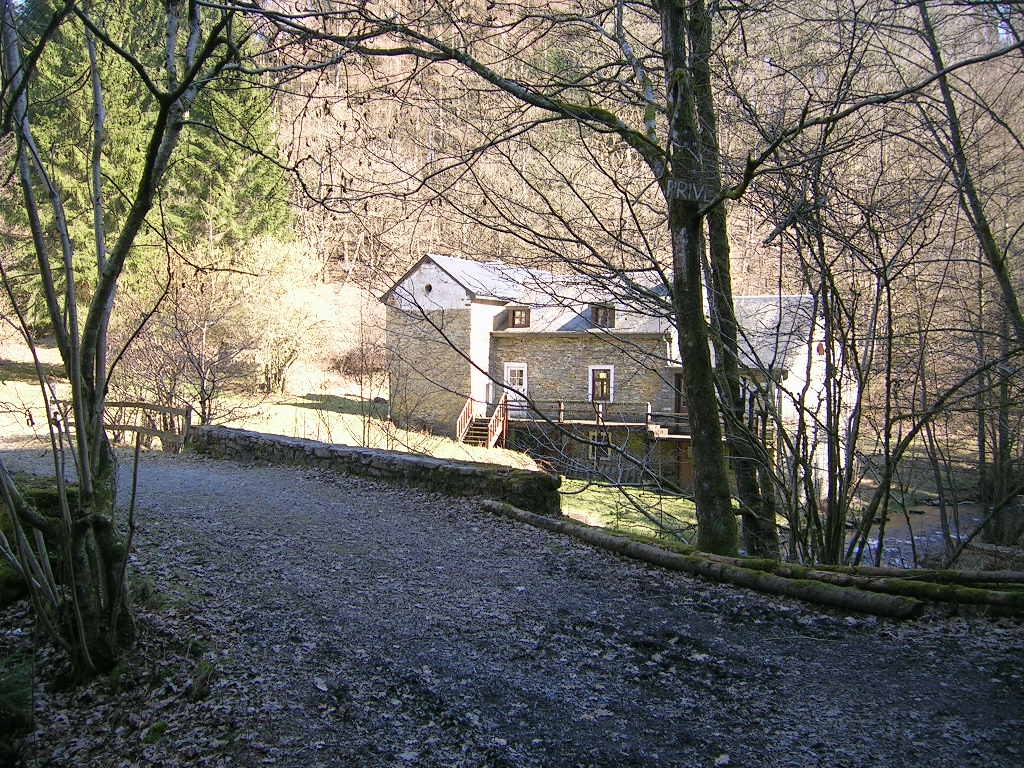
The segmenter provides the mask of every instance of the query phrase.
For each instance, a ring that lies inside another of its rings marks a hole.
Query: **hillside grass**
[[[374,400],[387,394],[377,389],[360,393],[357,385],[316,366],[307,366],[293,391],[265,398],[235,393],[227,396],[222,410],[232,413],[223,423],[227,426],[352,446],[362,446],[428,455],[455,460],[493,463],[528,469],[537,468],[531,458],[514,451],[467,446],[447,438],[411,430],[398,429],[386,420],[386,404]],[[7,440],[25,440],[28,445],[47,439],[47,414],[28,349],[18,339],[0,339],[0,434]],[[59,354],[52,344],[40,343],[37,350],[59,398],[68,396],[68,384],[62,377]]]
[[[490,449],[463,444],[449,438],[419,431],[398,428],[386,419],[386,404],[375,402],[372,396],[362,397],[356,394],[308,393],[281,395],[253,407],[229,421],[226,425],[263,432],[310,439],[342,445],[366,447],[433,456],[437,458],[498,464],[526,469],[535,469],[536,465],[531,458],[519,452],[498,448]]]
[[[624,536],[670,548],[684,548],[696,538],[696,509],[693,500],[678,495],[627,486],[617,486],[563,477],[561,489],[563,514],[590,525],[601,527]]]

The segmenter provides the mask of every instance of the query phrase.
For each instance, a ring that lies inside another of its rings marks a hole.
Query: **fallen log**
[[[853,611],[895,618],[912,618],[921,612],[924,603],[913,597],[881,593],[840,586],[819,580],[790,578],[709,558],[701,554],[681,554],[639,542],[564,518],[556,518],[537,515],[501,502],[486,500],[481,503],[486,510],[548,530],[568,535],[601,548],[662,567],[754,589],[762,592],[795,598],[822,605]]]
[[[807,579],[874,592],[912,597],[929,602],[945,602],[963,605],[989,606],[1000,609],[999,613],[1024,614],[1024,591],[1002,590],[970,586],[970,582],[960,583],[940,582],[927,579],[927,574],[948,575],[943,571],[923,571],[886,568],[856,569],[830,569],[818,566],[809,567],[762,559],[728,557],[707,555],[708,559],[725,564],[765,571],[786,578]],[[995,583],[1008,583],[1005,579]]]
[[[995,570],[991,571],[968,570],[960,571],[945,569],[906,569],[885,567],[823,565],[815,565],[815,569],[873,577],[887,577],[911,579],[936,583],[962,584],[966,585],[984,583],[1024,584],[1024,571]]]

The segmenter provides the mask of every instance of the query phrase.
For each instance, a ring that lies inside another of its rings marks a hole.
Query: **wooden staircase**
[[[468,399],[456,423],[455,435],[460,442],[471,445],[492,448],[500,444],[504,445],[508,430],[508,400],[506,394],[502,394],[491,416],[474,417],[474,400]]]
[[[477,417],[471,421],[462,442],[469,445],[488,447],[490,418],[485,417]]]

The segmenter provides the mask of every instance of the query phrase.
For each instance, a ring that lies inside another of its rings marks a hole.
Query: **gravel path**
[[[181,765],[376,766],[907,766],[963,768],[1024,765],[1024,630],[1018,622],[937,618],[905,624],[825,613],[803,605],[664,572],[480,511],[474,501],[310,471],[153,454],[142,463],[136,566],[165,597],[161,610],[141,608],[142,644],[123,679],[74,693],[40,692],[38,729],[29,745],[27,764],[90,766]],[[29,451],[6,451],[3,460],[18,468],[39,462]]]

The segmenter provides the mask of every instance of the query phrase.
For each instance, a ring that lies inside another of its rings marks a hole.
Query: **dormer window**
[[[528,328],[530,325],[530,309],[525,307],[509,308],[509,322],[508,327],[513,328]]]
[[[591,318],[591,322],[595,327],[612,328],[615,326],[615,310],[614,306],[606,304],[592,304],[590,308]]]

